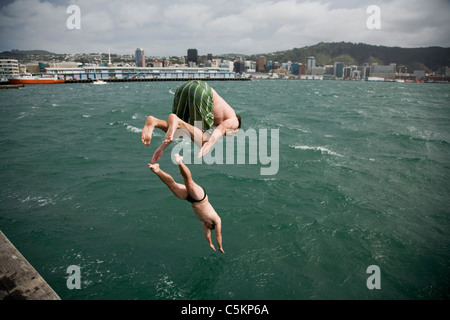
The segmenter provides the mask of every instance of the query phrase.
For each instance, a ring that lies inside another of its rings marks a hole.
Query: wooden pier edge
[[[1,231],[0,232],[0,299],[5,300],[61,300],[59,296],[56,293],[30,264]]]

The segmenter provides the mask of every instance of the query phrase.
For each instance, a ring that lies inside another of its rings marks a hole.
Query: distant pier
[[[0,89],[17,89],[22,88],[25,86],[22,84],[1,84],[0,87]]]
[[[65,80],[65,83],[92,83],[96,81],[113,82],[149,82],[170,81],[188,81],[192,80],[211,81],[248,81],[252,79],[248,78],[127,78],[125,79],[75,79]]]
[[[60,298],[55,292],[14,246],[0,230],[0,300],[60,300]]]

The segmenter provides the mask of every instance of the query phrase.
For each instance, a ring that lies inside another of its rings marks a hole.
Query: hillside
[[[332,64],[337,61],[342,62],[348,65],[362,65],[365,63],[371,63],[386,64],[395,63],[398,65],[406,65],[408,72],[418,69],[424,69],[428,72],[437,70],[442,67],[450,66],[450,48],[435,47],[419,48],[405,48],[395,47],[377,46],[359,43],[357,44],[341,42],[339,43],[320,43],[316,45],[268,54],[263,54],[268,60],[277,61],[281,63],[289,61],[295,62],[306,63],[307,57],[312,56],[316,57],[316,62],[322,65]],[[256,59],[257,55],[253,55],[250,59]]]

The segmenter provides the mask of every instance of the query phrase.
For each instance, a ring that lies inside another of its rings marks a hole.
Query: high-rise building
[[[314,67],[316,67],[316,63],[315,58],[314,56],[311,56],[307,58],[307,71],[310,72],[311,72]]]
[[[335,78],[342,79],[344,75],[343,72],[343,70],[345,66],[345,64],[341,62],[335,62],[334,67],[334,76]]]
[[[232,70],[236,73],[240,73],[240,74],[244,73],[244,69],[245,65],[242,61],[238,60],[237,59],[234,63],[234,70]]]
[[[135,52],[136,67],[145,67],[145,54],[143,49],[141,48],[137,48]]]
[[[198,65],[198,53],[197,49],[188,49],[187,53],[188,57],[188,60],[187,58],[188,66],[191,63],[195,63],[195,65]]]
[[[298,62],[294,62],[292,65],[292,74],[295,75],[299,75],[300,73],[300,64]]]
[[[266,72],[266,67],[267,59],[263,56],[261,56],[257,58],[256,65],[256,72]]]
[[[19,75],[19,65],[18,60],[12,59],[0,59],[0,79],[5,79],[9,76]]]
[[[266,72],[269,73],[272,69],[272,65],[273,65],[272,61],[266,61]]]

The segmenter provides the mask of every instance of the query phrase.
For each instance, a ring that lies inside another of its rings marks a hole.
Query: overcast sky
[[[200,55],[230,53],[255,54],[303,47],[323,42],[359,42],[377,45],[409,47],[420,47],[433,46],[450,47],[450,0],[266,0],[76,0],[0,0],[0,52],[13,49],[26,50],[41,49],[59,53],[110,52],[124,54],[133,54],[137,47],[144,48],[146,56],[186,56],[188,48],[197,48]],[[381,29],[368,29],[367,22],[372,14],[366,12],[369,5],[378,5],[381,15]],[[67,20],[72,16],[66,10],[72,3],[80,8],[80,29],[69,30]]]

